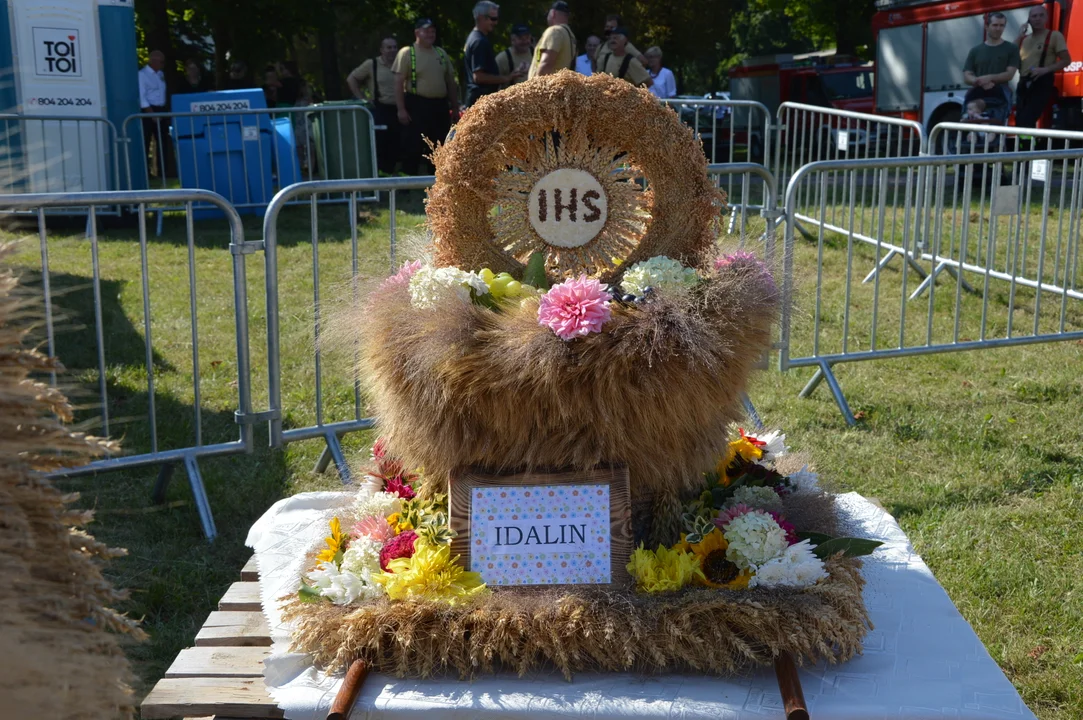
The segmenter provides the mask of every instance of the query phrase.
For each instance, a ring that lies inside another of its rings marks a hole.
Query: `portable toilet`
[[[138,68],[133,0],[0,0],[0,159],[0,192],[71,192],[108,190],[142,186],[144,174],[123,171],[116,138],[126,117],[139,113]],[[143,162],[140,147],[137,162]]]

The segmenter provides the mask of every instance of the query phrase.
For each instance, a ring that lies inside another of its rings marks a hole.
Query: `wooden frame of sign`
[[[473,468],[460,469],[452,473],[450,480],[449,504],[450,528],[457,533],[452,542],[452,554],[461,556],[461,563],[470,571],[472,551],[482,542],[473,537],[471,523],[473,505],[476,498],[482,495],[477,491],[489,488],[525,488],[544,487],[548,496],[570,486],[607,486],[609,505],[609,582],[601,582],[596,579],[581,583],[587,587],[610,589],[627,588],[632,583],[627,568],[633,549],[629,480],[628,469],[622,465],[586,471],[544,472],[529,472],[507,475],[492,474]],[[582,532],[567,530],[555,520],[551,530],[547,528],[539,534],[558,544],[562,536],[573,543],[583,537]],[[504,582],[494,587],[530,587],[577,584],[573,582],[544,582]],[[499,527],[495,537],[500,538]]]

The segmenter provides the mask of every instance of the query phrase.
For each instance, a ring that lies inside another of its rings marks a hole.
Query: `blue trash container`
[[[305,117],[292,114],[276,117],[273,122],[275,133],[275,147],[273,161],[275,168],[276,184],[279,190],[302,180],[293,124],[294,118],[298,117],[302,123]]]
[[[266,109],[263,92],[259,88],[217,92],[174,95],[171,106],[174,113],[194,112],[200,115],[174,118],[172,130],[178,161],[178,173],[182,187],[208,189],[223,195],[243,214],[262,214],[273,193],[272,174],[272,148],[277,136],[272,127],[270,116],[266,114],[229,114],[230,111]],[[213,207],[205,206],[195,208],[195,218],[221,217],[222,213]]]

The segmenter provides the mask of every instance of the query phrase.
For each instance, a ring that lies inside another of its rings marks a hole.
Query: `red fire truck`
[[[853,56],[837,55],[832,51],[795,55],[786,54],[749,58],[729,72],[730,92],[733,99],[755,100],[764,104],[773,115],[781,103],[788,101],[869,113],[873,107],[873,83],[872,66]]]
[[[1007,17],[1004,40],[1016,42],[1032,8],[1038,3],[1033,0],[958,0],[950,2],[922,0],[877,0],[873,28],[876,38],[875,87],[875,112],[920,121],[929,129],[939,122],[957,121],[961,116],[968,87],[963,80],[963,66],[969,50],[984,40],[984,14],[999,11]],[[1041,124],[1077,129],[1083,128],[1080,106],[1083,86],[1083,22],[1071,23],[1073,0],[1046,3],[1050,28],[1064,33],[1073,62],[1063,71],[1056,74],[1056,85],[1059,94],[1055,124],[1050,109]],[[1018,83],[1018,74],[1011,87]]]

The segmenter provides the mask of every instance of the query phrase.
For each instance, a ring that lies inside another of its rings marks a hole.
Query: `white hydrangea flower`
[[[648,287],[658,292],[670,292],[683,290],[696,283],[698,279],[695,269],[685,267],[679,262],[664,256],[657,256],[635,264],[625,273],[621,285],[623,292],[642,297]]]
[[[726,503],[724,509],[739,504],[744,504],[754,509],[782,511],[782,500],[772,487],[752,486],[740,486],[734,490],[732,497]]]
[[[360,492],[355,499],[354,508],[354,513],[358,521],[370,516],[377,516],[383,518],[401,511],[401,499],[394,493],[380,491],[372,493]]]
[[[316,569],[308,574],[307,579],[322,596],[327,597],[335,604],[342,605],[353,603],[364,591],[364,584],[360,577],[350,572],[341,570],[332,562],[321,562]]]
[[[471,288],[479,295],[487,294],[490,290],[484,280],[477,273],[463,271],[454,267],[435,268],[431,266],[424,266],[410,278],[409,289],[412,305],[420,309],[433,308],[452,295],[469,303]]]
[[[742,515],[729,522],[726,526],[724,536],[728,543],[727,558],[741,569],[756,569],[761,565],[779,556],[788,546],[785,532],[771,516],[764,512],[756,510]]]
[[[818,478],[818,474],[809,470],[807,465],[796,472],[789,475],[790,484],[796,491],[816,491],[819,487]]]
[[[805,540],[787,548],[780,557],[770,560],[759,567],[749,583],[749,587],[789,587],[802,588],[812,586],[818,581],[828,577],[823,563],[814,553],[809,541]]]
[[[767,444],[763,449],[764,454],[758,462],[762,465],[766,465],[787,454],[788,448],[785,444],[785,440],[786,436],[777,429],[761,436],[757,436],[757,439]]]

